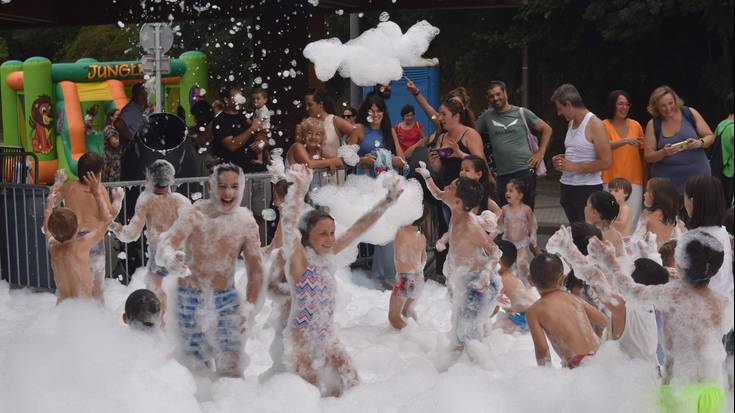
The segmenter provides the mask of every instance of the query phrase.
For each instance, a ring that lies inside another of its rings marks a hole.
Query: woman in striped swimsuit
[[[292,165],[289,171],[294,183],[294,188],[288,192],[281,223],[282,227],[284,254],[287,258],[286,272],[291,288],[292,303],[289,321],[285,331],[287,366],[306,380],[319,388],[323,396],[340,396],[343,390],[353,387],[359,382],[358,375],[352,364],[349,356],[335,334],[333,318],[335,306],[336,287],[335,272],[336,268],[335,255],[357,241],[357,237],[369,229],[397,199],[402,191],[398,180],[394,181],[386,197],[362,217],[339,238],[335,238],[335,224],[333,218],[323,209],[317,209],[307,213],[299,220],[302,202],[311,182],[312,171],[303,165]]]

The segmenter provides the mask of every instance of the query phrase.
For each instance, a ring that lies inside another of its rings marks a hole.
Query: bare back
[[[525,312],[535,302],[535,298],[522,282],[508,268],[500,271],[503,287],[501,293],[507,295],[511,302],[510,312]]]
[[[576,355],[583,355],[597,352],[600,343],[589,318],[585,306],[590,306],[576,296],[562,291],[555,291],[542,297],[528,309],[527,316],[536,318],[557,354],[565,361]]]
[[[65,207],[70,208],[75,214],[77,218],[79,230],[85,229],[89,230],[98,227],[103,220],[95,199],[89,187],[77,181],[66,181],[59,189]],[[104,191],[104,201],[108,209],[112,212],[110,199],[107,191]]]
[[[184,210],[190,208],[191,204],[189,200],[181,194],[174,192],[162,195],[150,194],[146,191],[138,200],[139,205],[143,201],[143,206],[141,212],[145,218],[146,234],[149,243],[153,245],[157,245],[161,234],[170,229]],[[136,214],[139,212],[136,204]]]
[[[487,261],[487,255],[485,254],[484,247],[489,240],[489,236],[480,225],[467,214],[463,214],[461,218],[456,217],[459,214],[453,214],[451,220],[449,232],[450,242],[450,247],[445,266],[446,271],[445,274],[455,274],[457,270],[466,273],[475,273],[482,270]]]
[[[404,226],[397,231],[394,243],[394,257],[396,273],[423,273],[423,269],[426,261],[426,237],[413,226]]]
[[[92,291],[93,277],[91,273],[89,262],[89,251],[94,244],[92,239],[95,232],[83,236],[79,239],[72,239],[61,243],[50,237],[48,243],[52,267],[54,274],[54,278],[57,288],[57,296],[59,302],[67,298],[84,297],[88,298],[92,296]]]

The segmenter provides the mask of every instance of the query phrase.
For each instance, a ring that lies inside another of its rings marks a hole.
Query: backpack
[[[696,132],[697,129],[696,122],[690,108],[686,106],[682,106],[681,108],[683,119],[686,119],[694,128]],[[661,121],[660,117],[653,118],[654,134],[657,145],[659,141],[662,134]]]

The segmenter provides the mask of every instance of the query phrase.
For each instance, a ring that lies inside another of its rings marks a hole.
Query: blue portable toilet
[[[415,98],[406,88],[406,82],[404,78],[392,82],[392,86],[391,97],[386,102],[392,126],[394,126],[402,120],[400,113],[402,107],[407,104],[412,105],[415,109],[416,119],[424,126],[427,136],[434,132],[435,128],[432,122],[430,122],[427,115],[417,103]],[[439,71],[438,64],[432,66],[412,67],[403,67],[404,75],[411,79],[421,91],[422,94],[435,109],[438,109],[439,103]],[[363,87],[363,96],[365,96],[375,88],[371,86],[369,87]]]

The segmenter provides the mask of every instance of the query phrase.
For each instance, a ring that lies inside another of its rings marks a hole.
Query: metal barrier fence
[[[55,290],[55,284],[48,254],[45,236],[42,231],[45,202],[51,187],[45,185],[13,184],[0,182],[0,266],[0,279],[6,279],[12,285],[23,286],[45,290]],[[139,240],[129,243],[123,243],[110,233],[105,236],[106,266],[106,276],[127,284],[136,269],[147,264],[147,244],[144,231]],[[248,207],[256,216],[263,245],[269,243],[275,228],[275,223],[262,220],[260,215],[263,210],[271,207],[272,194],[271,177],[268,173],[246,174],[244,195],[242,205]],[[117,221],[127,224],[134,214],[135,201],[144,188],[144,180],[102,183],[107,188],[122,187],[126,193]],[[209,198],[208,183],[209,177],[177,178],[173,189],[193,201]],[[346,177],[345,171],[330,175],[321,170],[315,172],[311,187],[316,188],[329,184],[343,184]],[[426,217],[425,231],[429,245],[433,246],[437,238],[436,221],[438,214],[433,211]],[[366,244],[360,244],[356,265],[364,266],[370,263],[373,248]]]
[[[38,182],[38,164],[39,162],[37,154],[30,152],[26,152],[23,147],[5,146],[0,146],[0,182],[4,183],[19,184],[29,184]]]

